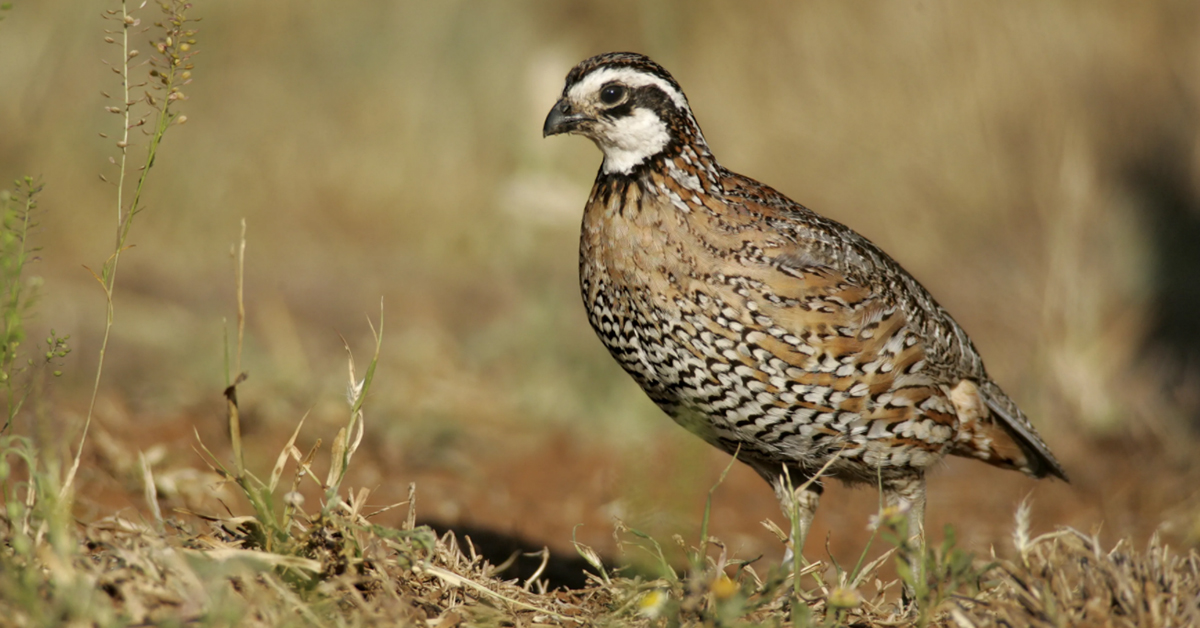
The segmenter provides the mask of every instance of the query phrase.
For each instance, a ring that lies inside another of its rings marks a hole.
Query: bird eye
[[[600,98],[601,102],[607,105],[614,105],[623,100],[626,94],[627,90],[624,86],[617,84],[605,86],[600,93]]]

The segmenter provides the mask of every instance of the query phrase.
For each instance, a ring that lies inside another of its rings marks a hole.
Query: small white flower
[[[637,603],[637,613],[641,616],[650,619],[654,619],[659,616],[669,598],[667,592],[661,589],[652,589],[641,596]]]
[[[871,531],[877,530],[881,524],[887,527],[893,527],[897,526],[904,520],[911,509],[911,504],[906,500],[901,500],[897,505],[885,507],[882,511],[869,517],[867,529]]]

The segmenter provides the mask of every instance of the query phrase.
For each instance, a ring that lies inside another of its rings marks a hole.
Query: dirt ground
[[[615,517],[654,536],[670,549],[672,535],[679,534],[691,545],[698,540],[706,495],[731,459],[668,424],[657,441],[620,449],[570,432],[532,433],[515,430],[504,440],[465,438],[438,456],[438,461],[369,435],[351,467],[348,485],[372,490],[370,503],[383,506],[406,500],[411,482],[416,484],[418,522],[467,536],[493,564],[502,563],[516,551],[533,552],[549,546],[552,557],[546,575],[554,586],[582,587],[584,564],[571,545],[572,536],[592,547],[610,564],[646,563],[646,554],[628,545],[621,547],[613,534]],[[1168,445],[1148,439],[1114,438],[1104,441],[1071,441],[1054,443],[1073,482],[1037,481],[965,459],[949,459],[930,475],[927,531],[938,542],[946,525],[953,526],[960,546],[979,554],[1011,554],[1014,511],[1027,495],[1032,501],[1034,534],[1065,526],[1096,533],[1106,546],[1126,537],[1142,548],[1155,533],[1174,547],[1194,546],[1200,536],[1200,464],[1193,446]],[[215,476],[190,477],[187,469],[205,469],[194,449],[195,432],[221,457],[229,450],[219,417],[105,419],[85,470],[78,506],[81,520],[128,509],[145,510],[140,475],[129,470],[137,451],[155,451],[162,507],[224,515],[225,505],[237,514],[246,506],[216,486]],[[767,518],[786,526],[770,488],[747,467],[736,463],[713,494],[710,534],[724,542],[733,557],[777,562],[784,548],[760,522]],[[854,564],[869,539],[868,518],[878,510],[876,490],[829,485],[804,552],[807,557]],[[268,466],[291,431],[282,427],[254,429],[248,436],[247,459]],[[521,556],[507,574],[524,577],[540,563],[540,558]],[[376,522],[398,528],[408,509],[402,506],[374,517]],[[317,426],[307,426],[297,444],[305,451],[312,446]],[[887,548],[876,542],[870,553],[877,554]]]

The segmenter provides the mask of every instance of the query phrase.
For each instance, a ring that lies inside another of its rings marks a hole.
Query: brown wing
[[[761,310],[779,326],[792,332],[781,339],[792,356],[788,361],[797,368],[788,375],[801,384],[826,386],[843,393],[830,400],[837,411],[857,413],[856,432],[850,435],[851,447],[863,447],[862,458],[872,466],[931,464],[954,440],[958,421],[944,390],[926,371],[927,359],[925,348],[901,308],[873,290],[828,267],[815,264],[798,248],[780,248],[771,261],[779,275],[772,285],[785,303],[764,305]]]
[[[919,429],[927,446],[942,445],[940,425],[953,431],[950,453],[980,459],[1000,467],[1016,469],[1036,477],[1052,474],[1065,480],[1065,472],[1015,403],[989,378],[978,353],[966,333],[915,279],[870,241],[840,223],[821,217],[767,186],[732,173],[725,180],[727,192],[747,214],[745,220],[756,214],[771,228],[762,243],[771,265],[794,280],[797,300],[804,306],[777,313],[786,328],[837,331],[815,334],[822,357],[812,356],[796,366],[807,371],[828,359],[855,355],[856,372],[836,381],[838,386],[865,384],[870,393],[860,402],[871,433],[908,429],[912,420],[922,416],[927,422]]]

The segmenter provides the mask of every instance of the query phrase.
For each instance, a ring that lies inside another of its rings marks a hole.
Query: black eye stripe
[[[660,87],[653,85],[645,85],[629,90],[629,96],[621,104],[603,111],[601,115],[610,118],[618,118],[630,115],[634,107],[656,111],[660,113],[664,118],[668,117],[668,112],[673,112],[677,108],[669,96]],[[602,95],[604,89],[610,86],[606,85],[601,91]]]
[[[662,89],[655,85],[647,85],[634,90],[634,93],[630,100],[643,107],[659,110],[674,109],[675,107],[674,103],[666,93]]]

